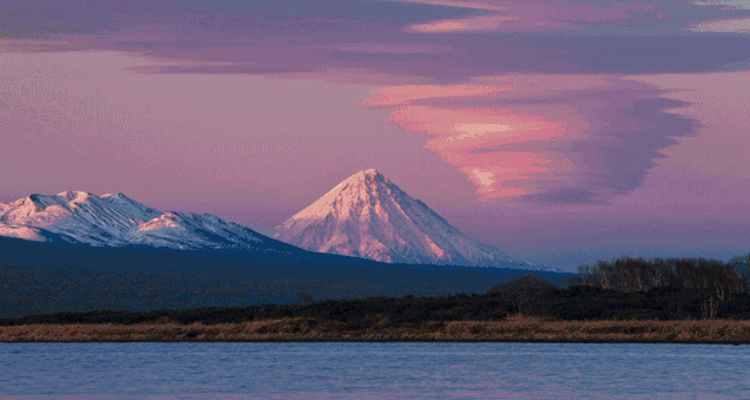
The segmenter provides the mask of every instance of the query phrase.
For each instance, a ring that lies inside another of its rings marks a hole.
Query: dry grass
[[[343,323],[299,318],[257,321],[238,324],[226,324],[208,325],[198,324],[184,325],[169,321],[156,324],[116,325],[107,324],[89,325],[29,325],[0,327],[0,342],[98,342],[121,341],[340,341],[354,340],[361,341],[520,341],[563,342],[653,342],[676,343],[750,343],[750,321],[717,320],[681,321],[558,321],[535,318],[516,318],[500,321],[455,321],[447,323],[428,321],[414,326],[393,328],[380,321],[363,329],[356,329]]]

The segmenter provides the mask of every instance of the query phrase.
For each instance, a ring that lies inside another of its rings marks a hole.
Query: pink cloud
[[[691,25],[685,30],[696,32],[736,33],[750,34],[750,18],[733,18],[729,19],[722,19],[706,21]]]
[[[518,32],[531,31],[542,32],[564,30],[583,30],[582,26],[577,25],[576,22],[608,22],[627,19],[634,10],[643,11],[643,7],[637,7],[627,3],[617,3],[607,7],[603,7],[577,2],[546,0],[542,1],[519,3],[499,3],[504,7],[495,13],[487,15],[441,20],[418,24],[413,24],[406,28],[406,32],[438,33],[484,31]]]
[[[575,172],[576,168],[573,163],[556,153],[552,152],[501,152],[482,154],[476,154],[460,152],[445,152],[440,154],[444,161],[459,167],[459,171],[477,186],[476,193],[484,200],[529,195],[539,193],[542,187],[541,182],[567,181],[567,173]]]
[[[493,31],[500,30],[510,25],[510,22],[519,21],[519,16],[513,15],[492,15],[490,16],[480,16],[467,18],[447,20],[443,20],[420,24],[411,25],[408,30],[416,32],[433,33],[455,32],[466,31]]]
[[[361,42],[341,43],[317,46],[321,49],[331,51],[337,51],[354,53],[375,54],[446,54],[456,52],[453,47],[446,45],[432,44],[428,43],[378,42],[369,41],[371,42]]]
[[[407,104],[417,100],[436,98],[455,98],[488,95],[496,92],[509,90],[512,86],[502,85],[493,85],[471,84],[469,85],[452,85],[448,86],[436,85],[418,85],[394,86],[382,89],[378,89],[371,92],[369,98],[363,102],[363,105],[370,107],[377,107],[401,105]]]
[[[420,99],[451,98],[457,101],[473,97],[501,96],[511,89],[509,85],[484,85],[457,85],[440,87],[434,85],[399,87],[378,90],[366,105],[402,105],[393,111],[388,121],[401,126],[412,132],[436,136],[424,145],[439,154],[444,161],[458,167],[478,188],[476,192],[484,197],[502,197],[536,193],[536,185],[530,181],[564,179],[564,174],[575,170],[571,162],[563,160],[558,153],[541,151],[520,151],[507,147],[515,144],[551,142],[557,140],[571,140],[581,136],[571,131],[565,120],[553,120],[543,115],[518,111],[510,108],[470,107],[455,107],[449,108],[415,104],[408,104]],[[473,151],[489,148],[503,148],[507,149],[481,154]],[[569,114],[567,119],[574,122],[580,118]]]
[[[386,73],[379,73],[374,71],[358,68],[338,68],[322,71],[295,72],[283,73],[274,73],[272,78],[279,79],[304,80],[313,80],[341,84],[370,85],[406,85],[427,84],[429,79],[423,77],[410,75],[397,75]]]
[[[506,10],[508,8],[497,4],[493,1],[470,1],[438,0],[402,0],[403,2],[416,3],[463,8],[470,8],[480,10],[499,11]]]
[[[512,76],[495,76],[474,78],[468,83],[449,85],[441,85],[419,84],[392,86],[371,91],[369,98],[364,101],[363,105],[369,107],[382,107],[403,105],[430,99],[463,99],[493,97],[500,96],[505,99],[523,98],[531,96],[549,96],[558,92],[583,89],[605,88],[610,85],[609,80],[601,76],[589,75],[573,75],[562,78],[556,75],[514,75]]]
[[[564,122],[547,120],[542,116],[507,109],[485,108],[447,108],[417,105],[410,105],[395,110],[388,121],[400,125],[413,132],[428,134],[439,137],[428,141],[427,147],[438,152],[460,150],[469,150],[490,145],[499,146],[508,144],[562,137],[567,128]]]
[[[598,76],[526,75],[528,76],[477,78],[463,85],[409,85],[375,89],[363,105],[390,109],[387,121],[414,133],[432,136],[424,145],[439,155],[442,161],[458,168],[476,187],[476,192],[482,199],[519,197],[556,202],[584,202],[605,201],[613,196],[626,193],[638,186],[657,154],[656,149],[672,142],[662,130],[678,135],[689,134],[690,125],[661,112],[660,92],[651,86],[611,76]],[[619,151],[632,152],[631,161],[623,163]]]
[[[709,6],[721,8],[726,9],[743,10],[750,10],[750,0],[694,0],[692,4],[703,6]]]

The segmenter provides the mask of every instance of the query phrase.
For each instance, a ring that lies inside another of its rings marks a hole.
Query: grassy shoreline
[[[381,342],[415,341],[428,342],[545,342],[594,343],[663,343],[750,344],[750,321],[726,320],[692,320],[670,321],[644,320],[616,321],[561,321],[532,318],[510,318],[499,321],[453,321],[449,322],[429,321],[402,327],[385,327],[377,322],[368,327],[356,329],[336,321],[320,321],[308,318],[288,318],[237,323],[205,325],[201,323],[184,324],[168,321],[163,322],[125,325],[111,324],[32,324],[0,327],[0,343],[23,342],[266,342],[366,341]]]

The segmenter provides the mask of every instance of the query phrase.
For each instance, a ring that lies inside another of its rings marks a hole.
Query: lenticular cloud
[[[694,126],[693,121],[663,111],[669,108],[680,107],[682,103],[662,98],[663,92],[652,86],[619,77],[604,75],[524,75],[526,76],[474,78],[469,84],[451,85],[419,85],[397,86],[374,90],[363,106],[390,110],[388,121],[410,132],[429,136],[424,146],[437,153],[444,162],[455,166],[477,187],[476,194],[483,200],[502,198],[565,204],[606,202],[616,195],[627,194],[641,184],[654,159],[661,157],[658,150],[675,143],[672,138],[691,134]]]

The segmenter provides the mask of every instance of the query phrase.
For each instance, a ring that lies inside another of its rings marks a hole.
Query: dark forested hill
[[[361,298],[379,296],[435,296],[462,293],[483,293],[492,286],[530,271],[511,269],[422,265],[388,264],[348,257],[321,254],[304,251],[292,252],[233,250],[177,250],[146,248],[102,248],[54,243],[42,243],[0,237],[0,318],[37,314],[99,310],[117,310],[140,311],[162,309],[184,310],[202,307],[245,306],[268,304],[290,304],[305,300]],[[533,271],[560,285],[565,285],[573,274]]]

